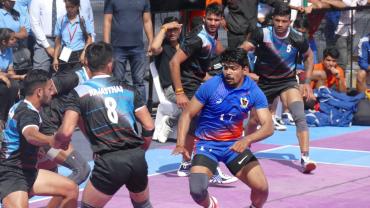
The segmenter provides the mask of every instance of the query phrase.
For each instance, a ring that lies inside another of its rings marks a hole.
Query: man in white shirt
[[[29,8],[31,29],[36,39],[36,43],[34,49],[33,65],[33,69],[41,69],[47,71],[49,71],[51,67],[51,58],[54,53],[54,45],[55,35],[53,34],[55,25],[58,18],[66,14],[66,10],[64,0],[32,0]],[[81,12],[81,16],[85,18],[93,18],[91,5],[89,0],[81,0],[81,6],[80,10]],[[55,16],[53,18],[53,3],[56,10]]]

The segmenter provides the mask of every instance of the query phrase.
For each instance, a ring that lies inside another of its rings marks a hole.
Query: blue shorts
[[[218,162],[222,161],[223,163],[227,164],[237,157],[240,154],[236,152],[229,149],[238,140],[226,141],[216,141],[202,140],[198,140],[196,143],[195,151],[195,155],[203,155],[209,158],[218,163]]]

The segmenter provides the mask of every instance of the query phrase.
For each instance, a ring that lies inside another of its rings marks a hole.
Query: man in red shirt
[[[336,48],[326,48],[323,53],[323,57],[324,57],[321,63],[315,64],[314,67],[313,73],[311,79],[311,86],[314,90],[314,88],[318,88],[322,86],[325,86],[329,88],[332,88],[340,92],[346,92],[346,81],[344,71],[342,68],[337,65],[337,58],[338,60],[340,54]]]

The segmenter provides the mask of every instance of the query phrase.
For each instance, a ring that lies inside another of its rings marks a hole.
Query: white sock
[[[213,208],[214,206],[214,202],[211,196],[210,195],[209,200],[210,202],[208,208]]]

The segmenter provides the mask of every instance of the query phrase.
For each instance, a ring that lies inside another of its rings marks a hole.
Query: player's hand
[[[304,84],[303,87],[303,97],[306,97],[306,100],[310,100],[314,99],[313,91],[312,90],[310,84]]]
[[[181,154],[183,155],[183,159],[186,161],[189,161],[191,159],[190,156],[189,152],[188,152],[184,146],[180,145],[176,145],[175,149],[172,151],[172,155],[177,155]]]
[[[246,138],[244,138],[234,143],[230,148],[231,150],[236,152],[241,153],[251,146],[251,142]]]
[[[185,94],[180,94],[176,95],[176,102],[178,107],[184,110],[189,102],[189,100]]]
[[[54,138],[53,138],[51,142],[50,141],[50,146],[56,149],[58,149],[67,150],[69,145],[70,141],[61,141]]]

